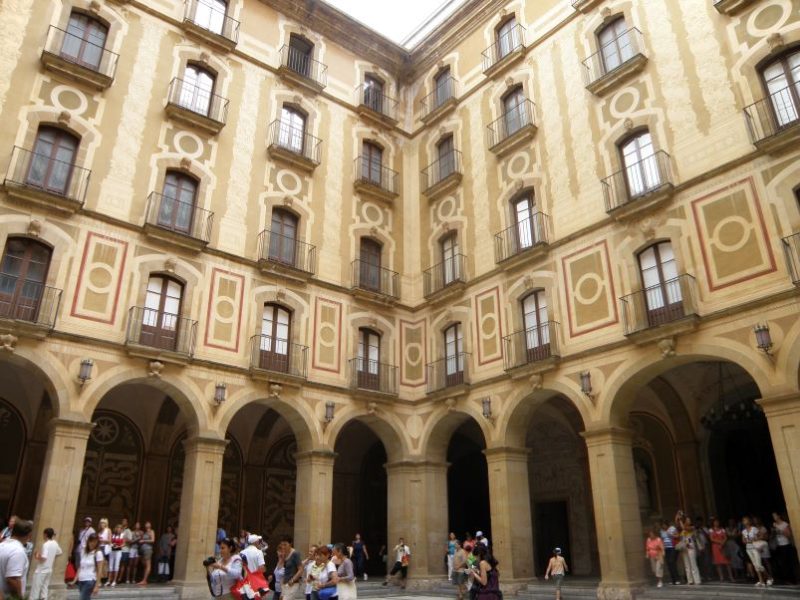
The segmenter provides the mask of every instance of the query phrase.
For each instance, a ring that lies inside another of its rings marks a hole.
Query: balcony
[[[499,118],[487,126],[488,130],[488,142],[490,151],[502,158],[534,138],[537,129],[535,118],[535,107],[534,103],[526,99],[523,103],[518,105],[506,112]]]
[[[100,90],[106,89],[112,84],[119,56],[102,46],[96,45],[78,36],[50,25],[41,58],[42,63],[46,69],[58,75],[66,76],[70,81],[77,80],[95,89]]]
[[[427,364],[427,393],[439,396],[456,396],[466,393],[470,383],[469,370],[469,362],[470,354],[462,352]]]
[[[714,6],[716,10],[722,14],[732,15],[748,7],[748,6],[756,4],[757,0],[714,0]]]
[[[74,213],[82,207],[88,186],[91,171],[71,163],[58,160],[48,155],[35,153],[15,146],[13,151],[4,183],[9,199],[46,209],[66,213]]]
[[[583,61],[586,90],[600,97],[610,90],[643,70],[647,62],[647,58],[644,53],[645,47],[642,33],[637,28],[631,28],[623,33],[609,44]],[[613,50],[610,49],[613,44]]]
[[[800,286],[800,232],[781,239],[787,263],[787,267],[792,281],[795,285]]]
[[[385,126],[394,126],[397,122],[397,101],[394,99],[384,94],[377,88],[362,84],[356,90],[356,98],[357,110],[361,116],[374,121]]]
[[[644,289],[620,298],[624,334],[638,343],[644,343],[667,336],[673,335],[694,329],[697,323],[697,304],[696,281],[691,275],[683,274],[675,278]]]
[[[234,50],[238,42],[240,22],[228,16],[225,12],[202,0],[187,0],[183,23],[184,28],[189,35],[209,45],[215,49],[228,52]]]
[[[775,153],[796,148],[800,138],[800,97],[795,89],[788,87],[745,107],[744,112],[752,142],[760,150],[770,153]]]
[[[351,389],[360,392],[364,392],[366,397],[373,397],[375,393],[389,395],[397,395],[397,366],[363,358],[354,358],[349,360],[350,384]]]
[[[430,125],[435,122],[455,108],[458,102],[456,96],[455,90],[457,81],[450,76],[444,78],[441,82],[434,82],[434,90],[424,97],[421,102],[422,108],[422,114],[421,119],[426,125]]]
[[[302,128],[294,127],[278,119],[270,123],[268,136],[269,140],[268,150],[269,156],[295,167],[307,173],[311,173],[320,164],[321,150],[321,140],[308,133]]]
[[[36,338],[43,338],[54,328],[62,294],[62,290],[47,286],[39,282],[27,280],[21,280],[15,276],[0,274],[0,332],[7,332],[17,335],[24,335]]]
[[[560,357],[559,334],[559,323],[551,321],[507,335],[503,338],[504,356],[504,369],[515,374],[524,375],[543,372],[552,368],[558,361]]]
[[[425,196],[430,200],[434,200],[454,191],[459,186],[462,179],[462,156],[460,151],[452,150],[433,162],[421,171],[421,181],[420,186]]]
[[[282,234],[264,230],[259,234],[259,265],[262,271],[278,274],[300,282],[304,282],[314,275],[316,264],[316,248],[312,245]]]
[[[390,304],[396,302],[400,295],[400,285],[398,273],[375,264],[360,260],[354,260],[351,264],[351,271],[352,281],[351,290],[355,296]]]
[[[658,151],[651,155],[602,180],[606,213],[619,220],[635,215],[639,215],[658,208],[671,198],[674,192],[670,163],[670,155],[663,151]]]
[[[307,369],[308,347],[277,338],[269,335],[254,335],[250,340],[250,368],[251,376],[257,379],[283,384],[299,386],[307,379]]]
[[[316,93],[320,92],[327,86],[327,66],[320,62],[315,60],[309,55],[300,50],[289,45],[283,45],[280,49],[280,65],[277,73],[290,83],[300,86]]]
[[[374,198],[387,201],[392,201],[399,195],[398,186],[398,173],[376,161],[371,160],[364,156],[359,156],[354,163],[354,168],[356,175],[354,186],[355,191]]]
[[[145,233],[154,238],[194,251],[200,251],[209,243],[213,221],[213,212],[201,208],[192,203],[182,201],[175,198],[153,192],[148,196],[145,218]]]
[[[495,235],[495,253],[496,263],[506,270],[511,269],[523,263],[527,264],[543,255],[546,251],[549,241],[550,220],[548,215],[541,212],[535,212],[528,218],[520,221]]]
[[[482,53],[482,58],[483,72],[487,77],[491,77],[503,71],[510,66],[523,58],[525,51],[525,28],[521,25],[517,24],[509,31],[496,39],[492,45],[485,49]]]
[[[171,118],[183,125],[197,128],[207,133],[214,135],[218,134],[225,125],[229,101],[221,96],[214,94],[209,90],[179,78],[174,78],[170,84],[166,112]]]
[[[185,317],[146,307],[135,306],[130,308],[125,343],[131,356],[139,357],[179,364],[186,364],[192,358],[195,346],[197,333],[197,322]]]
[[[600,4],[601,4],[603,0],[572,0],[572,6],[574,10],[584,13],[588,13],[589,12]]]
[[[452,297],[463,292],[466,286],[466,257],[462,254],[457,254],[423,271],[423,277],[424,297],[429,300],[438,301]]]

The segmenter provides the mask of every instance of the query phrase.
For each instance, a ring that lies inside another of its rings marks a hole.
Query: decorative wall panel
[[[341,366],[341,338],[342,316],[342,303],[333,300],[317,297],[315,304],[313,335],[313,368],[340,374]]]
[[[215,268],[212,272],[211,283],[209,294],[205,341],[206,346],[238,353],[240,340],[240,328],[242,315],[244,282],[244,276]]]
[[[613,281],[610,269],[610,260],[606,242],[603,241],[562,258],[570,334],[573,338],[619,322]]]
[[[424,320],[415,322],[400,320],[400,348],[399,355],[401,359],[401,385],[412,387],[418,387],[426,384],[426,369],[427,355],[425,342],[426,338],[426,325]]]
[[[89,232],[87,236],[71,312],[71,316],[103,323],[113,324],[116,318],[117,306],[125,266],[128,243],[105,235]]]
[[[502,358],[502,327],[499,307],[500,303],[499,287],[494,287],[475,295],[475,317],[478,342],[477,346],[478,356],[478,365],[483,365],[498,361]]]

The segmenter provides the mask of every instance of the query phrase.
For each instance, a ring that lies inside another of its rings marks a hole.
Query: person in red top
[[[716,568],[720,582],[724,582],[723,571],[723,567],[727,568],[728,578],[732,584],[734,581],[730,561],[723,551],[728,538],[726,531],[721,525],[720,520],[715,518],[712,522],[712,526],[709,535],[712,548],[712,561]]]
[[[111,543],[108,567],[108,578],[105,584],[106,587],[116,587],[122,553],[122,549],[124,544],[122,525],[118,523],[115,527],[111,535]]]
[[[656,534],[656,531],[651,529],[646,540],[646,558],[649,559],[653,573],[657,580],[657,587],[660,588],[664,585],[662,581],[663,576],[664,554],[665,554],[663,542],[660,536]]]

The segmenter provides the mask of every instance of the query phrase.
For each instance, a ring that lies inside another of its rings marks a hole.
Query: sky
[[[325,1],[379,32],[388,38],[398,43],[403,43],[406,37],[441,7],[446,7],[444,12],[432,25],[453,12],[458,5],[463,4],[464,0],[402,0],[398,2],[390,2],[386,0],[325,0]],[[407,46],[413,46],[415,40],[411,40]]]

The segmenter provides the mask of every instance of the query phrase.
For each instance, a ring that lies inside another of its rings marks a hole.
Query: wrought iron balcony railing
[[[682,274],[677,277],[654,286],[649,287],[620,298],[620,302],[625,335],[667,324],[697,314],[697,304],[696,283],[693,276],[686,274]]]
[[[14,147],[4,185],[27,189],[63,198],[80,204],[84,201],[90,177],[91,171],[69,162],[58,160],[49,155],[36,153],[19,147]]]
[[[549,237],[550,221],[549,216],[541,212],[535,212],[529,218],[524,219],[495,235],[495,250],[496,262],[500,263],[524,252],[549,243]]]
[[[509,370],[526,365],[542,361],[560,356],[559,335],[559,322],[549,321],[527,329],[515,332],[504,337],[504,364],[505,370]]]
[[[788,87],[773,93],[743,109],[752,141],[756,144],[800,125],[800,96],[796,88]]]
[[[487,126],[489,134],[489,147],[491,148],[504,141],[529,125],[535,125],[535,104],[526,98],[523,103],[519,104],[505,113],[500,117]]]
[[[492,44],[482,52],[482,56],[483,72],[488,71],[519,49],[524,48],[525,42],[525,29],[522,25],[518,24],[511,29],[496,39]]]
[[[22,280],[15,276],[0,274],[0,319],[14,320],[27,322],[49,330],[54,328],[62,294],[62,290],[47,286],[42,283],[28,280]]]
[[[466,282],[466,257],[462,254],[457,254],[423,271],[424,297],[428,298],[443,289],[453,284],[461,282]]]
[[[193,355],[196,341],[197,322],[188,318],[158,310],[139,306],[130,307],[128,325],[126,335],[126,344],[149,347],[158,350],[171,352],[187,356]]]
[[[290,236],[264,229],[259,236],[259,260],[281,265],[310,274],[314,274],[316,266],[316,247]]]
[[[324,88],[327,84],[327,66],[319,61],[315,60],[308,54],[300,50],[289,45],[284,45],[280,48],[281,62],[281,66],[309,81],[319,88]]]
[[[89,70],[106,77],[110,80],[114,77],[119,56],[118,54],[79,36],[54,26],[49,26],[43,52],[48,55]]]
[[[435,82],[433,91],[426,95],[421,102],[423,110],[422,115],[423,119],[428,117],[450,100],[456,97],[455,89],[457,81],[451,76],[446,76],[439,82]]]
[[[601,181],[603,189],[606,212],[611,212],[633,201],[673,184],[670,165],[670,155],[663,151],[658,151],[651,155],[627,166],[623,169]]]
[[[174,78],[170,84],[168,99],[169,104],[207,118],[222,124],[226,123],[229,100],[206,89],[181,78]]]
[[[307,367],[308,347],[269,335],[254,335],[250,341],[250,365],[252,369],[263,371],[283,374],[304,379],[307,379]]]
[[[228,16],[226,12],[203,0],[188,0],[186,3],[186,8],[184,20],[202,29],[206,30],[223,38],[234,44],[238,43],[240,25],[239,21]]]
[[[793,283],[799,286],[800,282],[800,232],[783,238],[782,242],[787,262],[787,266]]]
[[[373,391],[385,394],[397,394],[397,366],[363,358],[354,358],[349,360],[351,380],[350,384],[352,389]]]
[[[320,164],[321,150],[321,140],[308,133],[302,128],[294,127],[279,119],[272,122],[269,127],[269,141],[270,147],[276,148],[298,156],[315,165]]]
[[[399,273],[368,262],[356,259],[351,263],[352,283],[353,288],[375,293],[390,298],[399,298]]]
[[[354,162],[357,182],[374,186],[390,194],[395,195],[399,193],[398,186],[398,172],[384,166],[379,162],[362,155],[357,158]]]
[[[211,230],[213,222],[213,212],[204,209],[190,202],[186,202],[179,199],[154,192],[148,196],[145,223],[207,243],[210,241]]]
[[[629,28],[583,61],[585,84],[588,86],[617,70],[636,57],[643,54],[645,48],[643,34],[636,28]]]
[[[374,87],[363,84],[356,88],[356,93],[357,103],[361,106],[367,107],[371,110],[392,120],[396,120],[397,116],[397,100],[384,94],[378,89]]]
[[[427,364],[427,393],[432,393],[447,388],[470,383],[469,374],[469,360],[470,354],[462,352]]]
[[[462,174],[462,157],[461,152],[456,150],[447,153],[438,159],[429,164],[426,168],[421,171],[421,187],[423,191],[429,190],[449,177],[453,175],[458,175]]]

